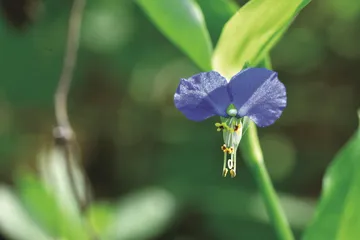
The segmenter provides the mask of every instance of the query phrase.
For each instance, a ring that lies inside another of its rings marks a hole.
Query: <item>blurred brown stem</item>
[[[82,18],[86,2],[86,0],[74,0],[69,19],[69,27],[66,46],[66,50],[62,70],[55,95],[55,114],[57,125],[54,131],[54,136],[63,152],[66,163],[66,169],[73,194],[81,213],[86,220],[85,214],[90,202],[89,189],[89,185],[87,180],[85,184],[85,197],[81,197],[80,191],[77,187],[75,180],[74,172],[72,168],[72,158],[74,155],[74,151],[73,147],[77,146],[74,133],[69,121],[67,107],[67,100],[70,87],[72,81],[77,60],[77,55],[79,46]],[[94,239],[98,239],[89,222],[85,221],[89,230],[89,235]],[[85,180],[86,178],[84,173]]]
[[[86,0],[74,0],[70,15],[69,22],[68,38],[67,39],[66,50],[64,58],[63,68],[60,77],[55,95],[55,114],[57,123],[57,127],[54,132],[55,137],[63,148],[64,156],[66,160],[67,172],[73,193],[81,211],[84,211],[86,204],[82,199],[75,183],[74,174],[71,168],[71,162],[72,150],[70,145],[75,141],[75,137],[69,121],[67,110],[67,99],[77,59],[82,18],[83,13],[86,2]]]
[[[58,85],[55,96],[55,110],[56,118],[58,126],[64,128],[64,130],[69,130],[68,134],[71,135],[72,134],[72,130],[69,122],[67,110],[67,98],[70,86],[72,80],[77,59],[77,55],[79,44],[81,25],[83,12],[86,4],[86,0],[74,0],[74,1],[70,15],[69,22],[68,38],[67,39],[66,52],[64,58],[63,68],[60,77]]]

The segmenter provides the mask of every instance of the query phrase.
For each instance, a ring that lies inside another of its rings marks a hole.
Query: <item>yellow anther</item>
[[[224,143],[221,147],[221,149],[224,153],[227,152],[227,148],[228,149]]]
[[[225,177],[227,176],[228,170],[227,168],[224,168],[222,176]],[[230,173],[232,171],[231,169]]]
[[[235,125],[233,130],[236,132],[240,131],[241,129],[241,123],[240,123],[236,125]]]
[[[236,172],[232,169],[231,168],[230,173],[231,178],[234,178],[236,176]]]
[[[215,123],[216,128],[217,126],[217,131],[227,131],[225,130],[233,132],[234,130],[231,128],[225,123]]]
[[[216,128],[217,126],[217,131],[222,131],[225,127],[223,123],[215,123]]]
[[[233,147],[229,147],[231,148],[227,148],[227,151],[229,154],[233,153],[234,149]]]

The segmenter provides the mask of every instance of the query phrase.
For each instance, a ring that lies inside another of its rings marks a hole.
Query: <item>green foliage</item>
[[[80,213],[78,208],[78,204],[73,192],[71,180],[68,173],[68,167],[65,159],[61,150],[55,147],[51,149],[45,149],[41,152],[39,154],[38,160],[41,177],[44,184],[54,196],[56,200],[62,207],[71,217],[73,219],[79,222],[81,221]],[[85,197],[85,180],[78,165],[78,160],[73,155],[70,160],[71,169],[73,176],[75,185],[78,192],[83,202]]]
[[[27,173],[21,173],[17,179],[18,193],[20,199],[27,211],[35,222],[38,223],[41,228],[46,230],[50,235],[57,236],[61,236],[59,228],[61,227],[61,220],[59,220],[61,213],[55,198],[50,194],[36,177]]]
[[[10,237],[15,240],[25,240],[32,239],[45,240],[49,240],[54,239],[40,229],[33,221],[30,215],[25,212],[22,206],[15,193],[9,188],[5,186],[0,186],[0,207],[1,211],[0,218],[0,229]]]
[[[210,70],[211,68],[211,64],[210,60],[212,52],[212,46],[209,34],[204,21],[202,11],[194,0],[174,0],[170,1],[166,0],[156,0],[152,1],[144,0],[138,0],[137,2],[143,9],[154,23],[170,40],[187,54],[200,68]]]
[[[151,239],[163,231],[170,224],[175,212],[176,203],[174,197],[170,192],[158,187],[149,187],[149,188],[132,193],[120,200],[114,209],[113,216],[106,230],[103,235],[103,239],[116,240],[142,240]]]
[[[322,196],[316,210],[315,217],[305,233],[304,240],[318,240],[322,239],[331,240],[355,240],[359,239],[360,233],[360,204],[359,206],[360,193],[360,127],[354,135],[338,154],[337,154],[332,163],[327,170],[323,182],[323,189]]]
[[[204,14],[205,19],[212,41],[215,45],[219,38],[224,25],[233,15],[240,7],[232,0],[218,0],[214,1],[204,0],[197,0],[198,3],[202,10]]]
[[[215,239],[275,239],[265,207],[255,189],[246,169],[240,166],[237,179],[219,181],[221,162],[217,162],[218,144],[209,130],[214,124],[210,121],[200,126],[177,116],[171,102],[167,105],[166,100],[173,92],[175,78],[183,75],[186,68],[177,62],[189,64],[185,58],[171,64],[177,67],[170,68],[167,61],[180,58],[178,51],[157,35],[138,11],[131,12],[133,1],[106,1],[90,1],[85,14],[78,70],[82,76],[88,74],[88,60],[94,61],[94,70],[102,73],[110,70],[98,64],[105,60],[106,67],[115,69],[114,74],[125,87],[120,93],[115,91],[116,98],[107,91],[96,89],[96,98],[108,97],[118,102],[118,95],[125,95],[120,115],[122,126],[110,125],[113,115],[100,120],[106,123],[92,128],[101,131],[107,124],[122,147],[119,158],[104,157],[104,164],[110,164],[111,159],[121,164],[111,185],[117,189],[119,183],[132,193],[110,202],[93,202],[86,215],[102,240],[152,239],[166,231],[176,221],[195,209],[197,233],[188,237],[180,234],[175,238],[211,239],[202,235],[204,230]],[[251,66],[271,67],[269,52],[282,36],[300,10],[308,4],[310,0],[251,0],[232,17],[239,8],[232,0],[136,0],[138,4],[162,33],[204,71],[215,69],[228,77],[242,68],[248,60]],[[9,112],[1,105],[1,119],[14,115],[9,121],[17,128],[11,132],[6,124],[0,123],[0,161],[12,163],[8,151],[23,152],[19,145],[34,146],[28,143],[37,137],[33,132],[38,130],[31,121],[46,120],[39,103],[49,108],[61,65],[68,17],[68,5],[45,2],[46,15],[42,24],[36,23],[28,33],[21,36],[9,33],[5,24],[0,20],[0,42],[3,48],[0,60],[2,85],[1,102],[9,101]],[[0,185],[0,232],[15,240],[37,239],[42,240],[64,239],[71,240],[89,240],[67,177],[64,159],[55,151],[41,153],[40,166],[41,179],[25,172],[15,177],[15,191],[4,185]],[[360,208],[356,205],[360,197],[359,184],[360,134],[358,130],[350,141],[338,154],[326,173],[322,197],[313,220],[304,235],[304,240],[359,240]],[[330,77],[329,67],[317,58],[319,46],[331,45],[332,51],[340,55],[358,57],[356,45],[358,34],[356,20],[359,15],[359,4],[354,0],[339,1],[330,0],[326,9],[332,20],[330,24],[326,19],[309,20],[314,27],[297,28],[296,32],[312,32],[310,40],[302,34],[289,34],[287,45],[279,44],[280,58],[298,70],[313,61]],[[278,194],[296,235],[303,230],[313,211],[313,202],[289,195]],[[292,93],[292,109],[286,109],[297,113],[287,120],[314,124],[316,117],[305,115],[301,108],[306,108],[305,98],[311,89],[303,83],[295,85],[285,83]],[[255,125],[252,126],[242,140],[242,153],[250,158],[263,160]],[[143,89],[159,89],[159,101],[149,107],[136,105],[137,98],[127,92],[127,84],[134,85],[133,73],[139,73],[136,93],[147,101],[152,95],[142,94]],[[312,177],[308,165],[296,171],[280,189],[294,191],[294,185]],[[323,117],[317,120],[325,130],[334,129],[333,123],[341,125],[341,130],[350,129],[347,115],[340,118]],[[73,106],[72,118],[83,114],[79,108],[92,112],[98,107],[75,90],[72,101],[78,103],[77,94],[88,104]],[[77,135],[91,142],[89,128],[92,117],[84,124],[75,124]],[[322,150],[315,147],[310,152],[319,157],[319,161],[312,163],[311,169],[323,169],[326,156]],[[344,104],[333,94],[327,109],[337,116]],[[74,164],[77,188],[84,194],[84,178]],[[142,190],[130,189],[155,180],[159,186],[167,186],[170,192],[160,187],[146,187]],[[136,144],[127,142],[127,138],[116,132],[117,128],[128,129]],[[299,153],[299,166],[308,160],[310,154],[306,152],[306,144]],[[275,58],[274,65],[281,71],[288,72],[290,80],[294,77],[294,70],[285,65],[281,69]],[[321,27],[330,31],[329,44],[317,34]],[[29,125],[32,133],[25,135],[23,126],[17,127],[23,121]],[[29,117],[29,112],[19,113],[29,105],[31,114],[38,117]],[[336,87],[336,96],[345,96],[348,90],[344,88],[341,95]],[[79,85],[87,91],[92,87],[84,82]],[[49,132],[51,123],[44,124],[45,132]],[[106,84],[106,73],[98,77]],[[296,41],[303,43],[300,47],[293,49]],[[306,62],[299,52],[313,60]],[[330,66],[339,64],[333,56]],[[2,165],[3,172],[8,172],[8,166]],[[218,43],[213,58],[212,47]],[[140,121],[127,121],[133,116]],[[146,132],[149,126],[157,131]],[[177,215],[179,207],[186,210]],[[25,151],[26,159],[33,154]],[[306,75],[306,80],[312,81],[311,75]],[[265,136],[270,129],[260,131]],[[139,140],[143,137],[147,139],[145,144]],[[83,149],[94,148],[93,144]],[[9,129],[6,135],[2,129]],[[312,45],[311,39],[318,40]],[[316,9],[312,17],[319,13]]]
[[[252,65],[257,65],[280,38],[286,30],[296,15],[310,0],[296,0],[292,1],[284,0],[274,2],[270,0],[253,0],[249,2],[236,13],[225,26],[215,49],[212,61],[214,69],[220,72],[226,77],[230,77],[240,70],[247,61]]]
[[[39,234],[59,238],[64,238],[70,240],[85,240],[89,239],[88,235],[84,226],[72,192],[69,183],[68,175],[66,173],[66,169],[65,160],[57,149],[55,148],[48,151],[42,152],[39,157],[40,169],[43,175],[42,179],[38,178],[31,174],[24,172],[20,172],[16,178],[17,195],[8,193],[8,198],[12,196],[14,203],[19,202],[17,221],[19,221],[34,234]],[[80,179],[83,177],[74,163],[72,168],[75,173],[75,177],[78,187],[82,186]],[[24,236],[18,235],[15,229],[7,229],[10,236],[14,236],[14,239],[25,240],[30,238]],[[7,202],[0,202],[1,209],[6,206]],[[26,226],[27,217],[32,223],[29,227]],[[9,218],[7,212],[3,212],[4,218]],[[32,239],[45,239],[43,237]],[[38,231],[41,233],[36,233]]]
[[[89,218],[92,225],[93,225],[94,229],[100,236],[104,236],[109,226],[113,220],[115,216],[115,207],[110,203],[97,202],[95,203],[94,203],[90,206],[87,214]]]
[[[0,229],[16,240],[26,240],[31,239],[48,240],[52,239],[83,240],[90,240],[88,228],[93,228],[97,235],[106,240],[116,240],[149,239],[156,236],[169,226],[176,211],[176,202],[174,197],[170,192],[159,187],[146,188],[123,197],[118,203],[93,203],[86,214],[81,217],[77,206],[73,206],[74,196],[67,180],[65,161],[57,149],[53,149],[44,154],[40,154],[40,161],[41,171],[46,171],[47,176],[40,179],[31,174],[24,172],[18,174],[16,180],[16,194],[6,186],[0,186],[0,207],[2,211],[0,218]],[[83,177],[74,164],[73,168],[78,174],[78,180]],[[90,226],[86,226],[86,220],[82,218],[88,218]]]
[[[150,239],[156,236],[160,233],[170,224],[175,212],[175,207],[176,205],[174,197],[167,191],[158,187],[153,187],[141,190],[140,190],[122,198],[117,204],[109,203],[94,203],[90,208],[88,213],[92,224],[99,235],[101,239],[116,240],[130,240],[134,239],[141,240]]]
[[[67,239],[74,239],[84,240],[88,239],[80,221],[69,214],[69,210],[63,207],[67,206],[62,205],[54,195],[45,186],[39,179],[32,175],[26,174],[21,174],[17,180],[18,193],[19,197],[25,208],[35,223],[43,229],[43,231],[52,236],[60,237],[64,237]]]

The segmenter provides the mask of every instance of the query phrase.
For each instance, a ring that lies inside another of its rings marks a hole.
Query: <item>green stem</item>
[[[293,240],[294,238],[291,229],[284,213],[282,209],[278,198],[275,191],[263,160],[263,157],[257,134],[257,130],[255,124],[251,122],[248,130],[243,137],[241,145],[241,149],[247,164],[250,168],[259,188],[269,216],[270,220],[276,231],[279,240]]]

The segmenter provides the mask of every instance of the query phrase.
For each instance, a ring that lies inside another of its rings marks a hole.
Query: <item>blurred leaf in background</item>
[[[23,173],[17,180],[18,184],[17,188],[18,192],[18,196],[24,207],[26,212],[30,214],[32,221],[38,225],[42,229],[44,233],[48,234],[53,237],[64,237],[68,239],[87,239],[87,235],[82,225],[80,215],[74,216],[68,206],[59,201],[58,195],[54,194],[55,189],[49,189],[46,185],[33,175]]]
[[[1,211],[0,218],[0,228],[3,233],[15,240],[39,239],[40,240],[48,240],[53,239],[41,230],[32,220],[30,215],[25,212],[18,199],[14,193],[11,189],[5,186],[0,186],[0,207]]]
[[[65,160],[57,149],[43,152],[39,159],[42,169],[46,173],[46,177],[39,179],[33,175],[26,172],[20,172],[16,178],[17,186],[17,195],[8,187],[0,186],[0,207],[2,211],[0,218],[0,229],[15,240],[22,240],[37,239],[42,240],[51,239],[88,240],[91,236],[87,228],[92,226],[87,226],[76,205],[71,187],[67,185],[69,180],[66,171]],[[118,203],[93,203],[85,215],[89,215],[90,224],[94,226],[95,231],[102,239],[113,240],[151,239],[162,233],[171,223],[176,211],[176,200],[170,192],[160,187],[148,187],[121,198]],[[80,178],[78,173],[75,180],[78,184]],[[80,171],[75,167],[75,172]]]
[[[131,4],[127,1],[108,0],[106,1],[89,1],[83,22],[82,37],[83,47],[85,47],[92,52],[100,54],[117,54],[131,39],[133,34],[134,22]]]
[[[109,224],[109,226],[104,235],[104,239],[123,240],[129,240],[136,239],[140,240],[151,239],[157,236],[162,232],[170,225],[172,224],[172,220],[176,211],[176,204],[174,196],[168,191],[158,187],[150,187],[131,194],[122,199],[118,204],[114,213],[112,214],[116,215]]]
[[[360,160],[360,128],[358,128],[354,135],[337,155],[327,170],[323,182],[323,186],[322,195],[313,220],[309,227],[306,231],[304,236],[304,240],[318,240],[322,239],[337,240],[354,240],[359,239],[360,233],[360,207],[359,203],[360,195]],[[358,116],[360,122],[360,110]]]

